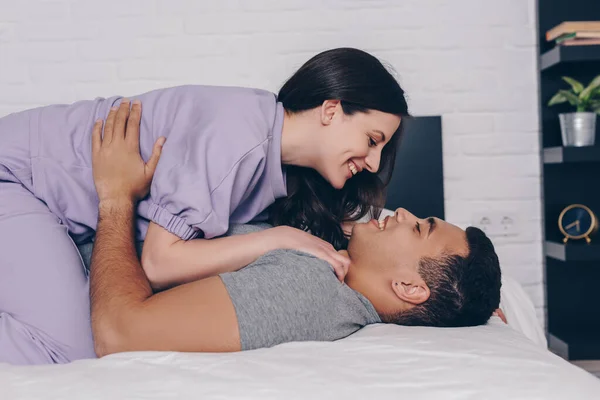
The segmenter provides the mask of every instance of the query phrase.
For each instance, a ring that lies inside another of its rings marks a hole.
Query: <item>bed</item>
[[[97,360],[84,360],[57,366],[15,367],[0,363],[0,398],[4,400],[53,398],[68,399],[312,399],[530,399],[600,399],[600,380],[546,350],[545,338],[535,319],[534,308],[520,286],[510,278],[504,277],[501,304],[510,325],[505,324],[497,317],[493,317],[487,325],[470,328],[446,328],[404,327],[380,324],[367,327],[347,338],[334,342],[301,342],[284,344],[268,349],[226,354],[193,354],[166,352],[145,352],[117,354]]]
[[[538,323],[533,305],[517,282],[504,275],[501,305],[509,324],[494,316],[486,326],[449,329],[384,325],[371,325],[346,338],[335,342],[301,342],[284,344],[268,349],[226,354],[191,354],[167,352],[145,352],[117,354],[98,360],[82,360],[66,365],[52,366],[18,367],[0,364],[0,400],[53,398],[72,399],[342,399],[568,399],[600,399],[600,380],[546,350],[546,338]],[[441,121],[438,116],[411,119],[395,170],[407,172],[395,174],[385,207],[392,209],[402,205],[421,216],[432,215],[444,217],[441,157]],[[415,163],[424,163],[428,168],[414,168]]]

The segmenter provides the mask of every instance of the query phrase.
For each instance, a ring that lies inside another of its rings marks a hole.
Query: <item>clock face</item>
[[[583,235],[588,234],[593,224],[593,218],[591,214],[585,209],[581,207],[573,207],[565,212],[561,221],[561,225],[565,232],[569,235],[574,237]]]

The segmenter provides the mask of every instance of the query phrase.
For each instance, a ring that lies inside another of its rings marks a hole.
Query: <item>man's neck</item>
[[[347,250],[339,250],[338,253],[344,256],[349,258],[351,261],[348,271],[344,279],[344,283],[351,288],[356,291],[360,293],[368,299],[365,289],[361,290],[361,285],[362,279],[357,275],[359,275],[358,271],[354,268],[355,266],[350,255]]]
[[[389,307],[390,299],[387,295],[386,291],[382,289],[381,282],[378,283],[374,281],[378,278],[374,276],[367,276],[368,270],[357,265],[353,262],[351,257],[348,252],[344,250],[337,251],[350,258],[351,262],[348,272],[345,277],[344,282],[346,285],[366,298],[373,306],[379,315],[385,314],[390,312]]]

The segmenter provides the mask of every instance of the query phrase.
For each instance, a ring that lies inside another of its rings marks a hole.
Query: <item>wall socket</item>
[[[518,234],[517,229],[517,217],[514,213],[506,212],[482,212],[473,214],[471,225],[477,227],[486,233],[487,236],[492,237],[498,237],[515,236]]]

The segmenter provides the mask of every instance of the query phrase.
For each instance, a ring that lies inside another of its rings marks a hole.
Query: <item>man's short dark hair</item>
[[[430,295],[429,299],[407,311],[381,316],[384,322],[408,325],[447,327],[458,327],[482,325],[488,321],[492,314],[499,306],[500,298],[501,276],[499,261],[492,243],[482,230],[474,227],[468,227],[466,231],[469,253],[467,257],[456,255],[448,255],[439,259],[425,258],[421,260],[419,267],[419,273],[430,289]]]

